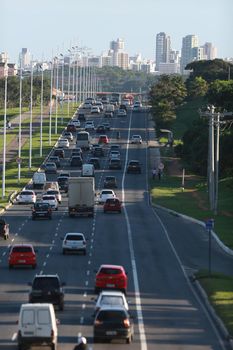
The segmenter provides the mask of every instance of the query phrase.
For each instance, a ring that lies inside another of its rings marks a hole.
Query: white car
[[[60,138],[57,143],[57,147],[65,148],[69,148],[70,144],[69,145],[69,140],[66,138]]]
[[[117,113],[118,118],[119,117],[123,117],[122,116],[124,117],[127,116],[127,111],[126,113],[125,109],[119,109]]]
[[[80,121],[77,119],[73,119],[72,122],[73,126],[74,124],[76,128],[79,128],[81,125]]]
[[[85,123],[85,127],[84,127],[86,131],[91,130],[95,130],[94,122],[92,121],[88,121]]]
[[[44,194],[42,197],[42,202],[46,203],[50,203],[49,204],[51,208],[51,209],[56,210],[58,210],[58,202],[55,195],[48,194]]]
[[[71,141],[73,141],[73,134],[71,132],[67,131],[66,130],[63,134],[64,138],[66,138]]]
[[[58,189],[50,188],[46,191],[45,195],[55,195],[58,202],[58,203],[62,203],[61,202],[62,197],[60,191]]]
[[[100,110],[98,106],[92,106],[91,110],[91,114],[99,114],[100,112]]]
[[[30,190],[22,190],[20,194],[17,197],[17,202],[20,204],[35,203],[36,201],[36,195],[34,191]]]
[[[66,254],[66,252],[76,252],[80,251],[83,252],[84,255],[86,255],[86,240],[84,234],[71,232],[72,233],[66,233],[65,237],[63,238],[62,249],[63,254]]]
[[[111,152],[110,150],[109,156],[109,160],[114,159],[120,159],[121,155],[119,151],[117,150],[112,150]]]
[[[98,199],[98,203],[100,204],[104,204],[107,199],[111,198],[115,198],[117,197],[114,191],[110,189],[103,189],[100,193]]]
[[[131,138],[131,143],[134,144],[142,144],[142,137],[139,135],[133,135]]]
[[[111,291],[103,290],[99,295],[96,301],[96,303],[94,309],[94,315],[104,306],[119,306],[117,305],[123,306],[127,311],[129,310],[128,303],[126,299],[125,294],[119,291]]]

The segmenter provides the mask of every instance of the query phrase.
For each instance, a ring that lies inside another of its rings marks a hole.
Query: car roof
[[[124,270],[124,267],[120,265],[105,264],[100,265],[100,268],[116,268]]]
[[[109,296],[124,296],[124,293],[120,291],[114,291],[110,290],[112,291],[106,290],[102,290],[99,295],[100,296],[104,295]]]
[[[70,235],[74,235],[81,236],[79,235],[84,236],[84,234],[83,233],[75,232],[69,232],[65,234],[65,236]]]

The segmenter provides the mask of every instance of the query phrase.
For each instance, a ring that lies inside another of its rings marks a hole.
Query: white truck
[[[69,177],[68,196],[68,211],[70,217],[79,216],[84,216],[93,217],[94,213],[95,197],[95,181],[93,177]]]

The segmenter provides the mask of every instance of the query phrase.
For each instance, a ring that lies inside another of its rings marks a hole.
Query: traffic
[[[150,205],[148,190],[148,173],[150,158],[148,147],[148,113],[139,101],[132,106],[127,103],[121,105],[106,103],[89,98],[74,114],[52,151],[28,184],[17,197],[15,202],[4,214],[4,222],[9,229],[9,234],[1,243],[1,271],[0,300],[1,326],[0,333],[1,345],[5,349],[50,348],[54,350],[72,350],[78,338],[85,337],[89,349],[132,349],[136,350],[171,349],[223,349],[224,345],[219,334],[196,297],[185,274],[180,260],[169,238],[163,222]],[[174,218],[168,218],[164,219],[172,227]]]

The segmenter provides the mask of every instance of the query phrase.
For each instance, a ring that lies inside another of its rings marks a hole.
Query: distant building
[[[0,55],[0,63],[8,63],[9,61],[8,53],[4,52],[3,51]]]
[[[31,56],[29,50],[26,48],[22,48],[21,55],[21,59],[22,67],[23,69],[27,68],[26,69],[30,67],[31,63]]]
[[[166,33],[162,32],[161,32],[156,35],[156,53],[155,57],[156,69],[160,69],[159,68],[160,63],[169,63],[170,61],[171,43],[170,36],[166,35]]]
[[[17,69],[17,65],[15,63],[11,63],[1,62],[0,65],[0,78],[4,78],[5,77],[5,73],[8,77],[11,76],[16,76],[18,71]]]
[[[213,60],[217,58],[217,48],[211,44],[213,43],[207,42],[201,47],[203,47],[204,55],[205,55],[207,60]]]
[[[185,72],[185,69],[186,65],[194,60],[196,56],[193,56],[197,54],[193,48],[197,48],[198,46],[198,37],[195,35],[186,35],[182,40],[181,59],[181,73],[183,74],[187,74],[187,72]]]
[[[170,63],[172,62],[164,63],[162,61],[159,65],[158,70],[160,75],[161,74],[168,74],[166,75],[175,74],[180,74],[180,67],[178,63]]]

